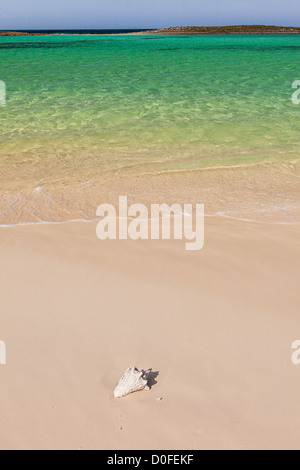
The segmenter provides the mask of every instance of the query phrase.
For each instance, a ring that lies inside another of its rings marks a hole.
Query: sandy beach
[[[26,9],[26,17],[35,21],[31,29],[42,36],[0,36],[1,62],[0,90],[1,120],[0,151],[0,449],[97,449],[110,450],[299,449],[300,405],[299,401],[300,371],[292,344],[300,339],[299,293],[300,244],[299,77],[300,29],[258,25],[267,18],[258,17],[253,26],[173,28],[144,33],[151,26],[148,11],[142,34],[129,34],[133,29],[58,29],[57,21],[39,30],[41,22]],[[112,204],[112,227],[129,222],[134,227],[136,213],[118,209],[122,195],[130,207],[138,203],[145,232],[156,218],[151,206],[180,204],[178,212],[162,217],[181,229],[179,215],[183,215],[185,240],[153,240],[160,231],[151,230],[152,240],[130,240],[99,240],[96,234],[97,218],[106,216],[97,209],[101,204]],[[126,368],[152,369],[149,388],[117,400],[113,392]],[[205,242],[202,250],[186,251],[186,242],[202,242],[202,208],[204,204]],[[196,18],[163,21],[160,7],[156,24],[193,24]],[[228,8],[228,18],[217,22],[245,24],[249,16],[234,20]],[[24,12],[18,26],[7,23],[1,27],[9,31],[23,30]],[[61,27],[76,27],[67,8]],[[275,24],[293,24],[295,20],[284,19],[281,12]],[[196,241],[187,235],[198,227]],[[79,16],[84,17],[89,5],[83,5]],[[134,12],[122,4],[125,16]],[[208,24],[216,23],[215,12]],[[164,7],[167,17],[173,8]]]
[[[279,449],[298,448],[300,367],[291,364],[292,342],[300,337],[299,302],[299,224],[269,224],[245,222],[219,217],[206,217],[205,246],[200,252],[185,252],[182,241],[99,241],[96,236],[96,224],[92,222],[17,226],[0,229],[1,283],[1,338],[7,346],[7,365],[0,365],[0,391],[1,415],[0,449]],[[121,399],[113,399],[114,388],[123,371],[131,365],[151,369],[158,374],[150,391],[142,391]]]

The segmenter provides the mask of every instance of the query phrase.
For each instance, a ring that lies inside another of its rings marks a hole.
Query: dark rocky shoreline
[[[0,31],[0,36],[38,36],[43,34],[41,33],[33,33],[23,32],[5,31]]]
[[[231,34],[300,34],[300,27],[285,27],[277,26],[255,25],[237,25],[235,26],[223,26],[199,27],[195,26],[177,27],[172,27],[146,31],[134,33],[128,33],[136,35],[141,34],[168,34],[177,35],[181,34],[190,35],[201,35],[218,34],[222,35]]]

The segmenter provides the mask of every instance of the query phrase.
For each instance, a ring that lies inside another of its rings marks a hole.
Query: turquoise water
[[[238,165],[289,160],[299,158],[300,107],[292,104],[292,83],[300,77],[300,36],[126,36],[53,35],[24,37],[0,37],[0,79],[6,83],[7,104],[0,107],[0,184],[4,191],[20,191],[41,186],[64,186],[110,178],[116,175],[132,175],[162,171]]]

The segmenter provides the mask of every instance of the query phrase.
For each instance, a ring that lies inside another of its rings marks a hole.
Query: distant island
[[[129,35],[159,34],[182,35],[180,34],[189,35],[202,35],[217,34],[221,35],[230,34],[300,34],[300,27],[273,26],[261,25],[235,25],[231,26],[182,26],[170,27],[159,29],[131,32],[108,33],[108,34]],[[35,36],[55,34],[54,30],[52,31],[39,32],[27,31],[0,31],[0,36]],[[69,34],[86,34],[85,30],[79,30],[75,33],[73,29]],[[93,34],[106,34],[101,29],[101,33],[97,33],[97,30],[93,30]],[[67,35],[67,29],[63,32]]]
[[[42,35],[42,33],[27,32],[23,32],[7,31],[0,31],[0,36],[31,36]]]
[[[192,34],[204,35],[215,34],[300,34],[300,27],[286,27],[278,26],[256,25],[236,25],[234,26],[194,26],[172,27],[165,28],[153,30],[149,30],[140,32],[132,33],[127,33],[132,35],[141,34]]]

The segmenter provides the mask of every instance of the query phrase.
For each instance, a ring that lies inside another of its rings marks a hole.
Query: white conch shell
[[[133,392],[145,389],[149,390],[147,384],[151,370],[149,369],[145,371],[143,370],[139,371],[136,367],[132,367],[127,369],[124,373],[114,391],[114,398],[120,398],[129,394]]]

